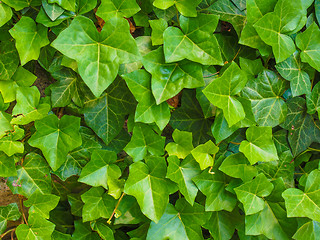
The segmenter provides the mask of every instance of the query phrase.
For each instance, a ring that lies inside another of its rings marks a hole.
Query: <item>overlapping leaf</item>
[[[15,221],[19,219],[21,215],[17,203],[12,203],[5,206],[0,206],[0,234],[1,234],[6,230],[8,221]]]

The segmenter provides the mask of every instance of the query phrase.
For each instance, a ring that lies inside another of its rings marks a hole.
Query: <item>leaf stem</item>
[[[229,142],[236,145],[240,145],[242,143],[238,143],[236,142],[231,141]]]
[[[0,239],[1,239],[5,236],[11,232],[14,232],[16,228],[13,228],[7,231],[1,235],[0,234]]]
[[[115,207],[110,217],[107,221],[108,224],[111,224],[111,221],[116,211],[119,206],[119,205],[125,194],[124,192],[123,192],[118,201],[118,202]]]
[[[25,224],[28,225],[28,224],[24,211],[23,198],[19,195],[20,204],[21,210]]]

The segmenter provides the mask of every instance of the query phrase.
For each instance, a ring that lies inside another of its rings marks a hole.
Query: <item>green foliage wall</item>
[[[64,0],[0,0],[0,177],[5,178],[12,193],[20,195],[22,206],[15,203],[0,207],[0,238],[15,234],[19,240],[110,239],[160,240],[243,239],[293,239],[314,240],[320,237],[320,124],[319,120],[320,108],[320,0]],[[47,73],[49,80],[36,80],[38,71]],[[21,224],[7,228],[7,222],[20,219]]]

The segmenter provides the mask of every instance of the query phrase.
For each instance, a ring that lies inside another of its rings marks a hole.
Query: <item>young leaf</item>
[[[43,194],[47,194],[51,193],[52,186],[51,185],[51,179],[50,174],[49,167],[43,158],[39,155],[35,153],[29,153],[24,159],[22,166],[17,166],[17,177],[8,177],[8,185],[11,190],[14,194],[20,194],[24,196],[29,197],[37,190]]]
[[[106,21],[107,21],[112,18],[116,17],[123,18],[123,17],[128,18],[132,17],[134,15],[141,10],[139,6],[135,0],[125,0],[121,1],[117,0],[103,0],[105,1],[101,1],[101,4],[98,9],[96,13],[97,15]]]
[[[167,9],[175,4],[176,7],[179,12],[183,15],[187,17],[197,17],[197,13],[196,8],[199,4],[202,1],[200,0],[155,0],[153,4],[156,7],[163,10]]]
[[[22,139],[22,138],[24,135],[24,130],[15,125],[13,130],[11,131],[6,132],[6,135],[0,139],[0,151],[6,152],[5,153],[9,156],[11,156],[16,153],[23,153],[24,151],[24,144],[18,140]]]
[[[146,157],[148,153],[154,156],[160,156],[164,154],[164,150],[163,152],[165,141],[164,137],[160,136],[156,133],[154,131],[149,125],[138,123],[136,123],[133,129],[133,132],[132,137],[130,141],[123,150],[127,152],[128,156],[129,155],[133,158],[134,162],[140,161]]]
[[[20,218],[21,214],[18,207],[17,203],[12,203],[5,206],[0,206],[0,234],[1,234],[6,230],[8,221],[16,221]]]
[[[274,187],[273,184],[268,181],[264,174],[259,174],[257,177],[250,181],[245,183],[238,187],[234,189],[235,192],[239,201],[243,204],[246,216],[247,215],[251,215],[259,212],[264,209],[265,205],[265,204],[264,200],[260,197],[265,197],[269,195],[272,191]]]
[[[181,29],[174,27],[170,27],[165,30],[163,35],[164,41],[164,53],[166,62],[170,63],[186,59],[206,65],[223,65],[222,59],[216,38],[212,33],[214,32],[217,26],[219,19],[218,15],[208,14],[200,14],[195,18],[188,18],[180,15],[180,23]]]
[[[285,200],[285,204],[287,211],[288,217],[307,217],[315,221],[320,221],[320,188],[319,184],[320,180],[320,170],[314,170],[308,175],[304,192],[299,189],[293,188],[288,189],[283,192],[282,195]]]
[[[196,186],[192,181],[191,179],[195,177],[200,174],[201,170],[200,172],[199,166],[192,156],[190,155],[180,162],[179,158],[176,156],[171,156],[167,159],[168,163],[167,179],[168,178],[177,183],[180,191],[183,195],[187,201],[187,202],[193,206],[195,198],[197,194],[198,190]]]
[[[126,81],[127,84],[130,90],[135,97],[138,102],[139,102],[136,108],[135,117],[135,122],[151,123],[155,122],[162,131],[168,123],[170,119],[170,112],[169,105],[165,102],[158,105],[157,104],[151,90],[151,75],[144,70],[138,70],[133,72],[123,75],[123,77]]]
[[[12,12],[11,8],[7,5],[5,3],[1,2],[0,5],[0,27],[1,27],[10,20],[12,16]]]
[[[39,148],[43,153],[45,157],[51,168],[55,171],[65,162],[68,152],[81,145],[82,142],[80,132],[79,134],[80,123],[80,119],[76,117],[72,116],[65,115],[60,119],[54,115],[50,115],[35,122],[35,126],[38,131],[30,138],[28,142],[31,146]]]
[[[16,41],[16,47],[18,51],[21,61],[21,65],[24,65],[31,60],[37,60],[39,57],[41,48],[49,44],[49,41],[47,35],[47,28],[39,24],[37,26],[32,18],[23,16],[19,21],[13,28],[9,31],[11,35]],[[28,47],[25,47],[27,43]]]
[[[269,162],[273,161],[278,160],[278,156],[272,137],[272,131],[271,127],[257,127],[253,126],[253,127],[248,128],[246,132],[246,136],[248,141],[242,141],[240,145],[239,151],[243,153],[248,159],[251,164],[252,165],[259,161],[264,162]]]
[[[207,168],[208,167],[213,166],[214,162],[214,158],[210,155],[215,155],[219,150],[219,148],[210,140],[204,144],[199,145],[191,151],[191,153],[192,155],[199,164],[200,165],[200,169],[203,170]]]
[[[125,184],[124,191],[127,194],[134,196],[137,200],[143,214],[156,223],[158,223],[161,217],[165,211],[167,205],[169,201],[169,193],[167,187],[167,182],[165,178],[167,169],[166,162],[164,158],[158,157],[151,157],[146,159],[146,163],[141,162],[137,162],[130,165],[129,170],[129,177]]]
[[[149,20],[150,27],[152,28],[151,38],[152,42],[152,45],[162,45],[163,43],[163,33],[168,26],[167,20],[166,22],[163,18],[159,18],[161,19],[151,20]]]
[[[299,227],[297,231],[292,238],[298,240],[316,240],[320,233],[320,223],[316,221],[308,221],[300,227]]]
[[[147,240],[177,239],[196,240],[202,240],[203,238],[201,230],[201,225],[206,222],[206,214],[203,207],[199,204],[195,203],[193,207],[184,199],[177,199],[175,206],[168,204],[165,212],[159,222],[152,222],[150,225],[147,236]]]
[[[230,127],[237,123],[245,117],[245,113],[242,105],[237,99],[235,95],[239,93],[243,89],[246,84],[247,80],[246,74],[241,70],[235,62],[232,62],[230,66],[225,70],[221,77],[215,79],[202,91],[205,95],[212,104],[222,109],[229,126]]]
[[[172,137],[174,141],[167,144],[165,150],[168,152],[169,156],[175,155],[176,156],[181,159],[183,159],[188,155],[189,155],[194,148],[192,142],[192,133],[184,131],[181,131],[177,129],[173,132]]]
[[[104,189],[101,187],[92,187],[92,188],[83,194],[82,193],[81,198],[84,203],[82,214],[83,222],[85,222],[95,220],[101,217],[104,218],[109,218],[111,215],[115,205],[115,199],[106,193]]]
[[[91,20],[83,16],[79,16],[74,19],[69,27],[60,33],[57,39],[51,45],[68,57],[76,60],[78,65],[79,72],[84,81],[96,97],[99,97],[106,88],[113,82],[117,75],[120,64],[134,61],[138,59],[139,53],[136,43],[130,34],[129,30],[129,26],[127,22],[120,18],[112,18],[104,27],[100,33],[97,32],[96,28]],[[77,38],[72,37],[77,35]]]
[[[54,230],[55,226],[55,224],[47,220],[41,216],[37,214],[30,214],[28,218],[28,225],[26,224],[20,224],[15,231],[18,238],[18,239],[33,240],[51,239],[51,236]]]
[[[202,74],[202,69],[201,65],[187,60],[175,63],[166,63],[163,53],[163,48],[159,46],[159,48],[145,55],[142,60],[143,64],[147,71],[151,73],[152,77],[151,84],[152,92],[156,100],[157,104],[159,104],[173,97],[179,93],[183,88],[193,88],[200,87],[204,85]]]
[[[58,196],[51,194],[43,194],[38,190],[36,190],[24,203],[26,207],[30,207],[29,210],[29,215],[33,214],[37,214],[37,215],[47,219],[49,219],[49,212],[55,208],[58,204],[60,199]]]

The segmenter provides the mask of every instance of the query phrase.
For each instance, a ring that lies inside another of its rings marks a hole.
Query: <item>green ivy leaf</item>
[[[224,114],[230,128],[245,117],[245,113],[242,105],[237,99],[235,95],[239,93],[243,89],[246,84],[247,80],[246,75],[238,66],[235,62],[232,62],[230,66],[225,70],[221,77],[214,79],[203,91],[203,92],[210,102],[223,110]]]
[[[36,190],[24,203],[26,207],[30,207],[29,210],[29,215],[36,214],[44,218],[49,219],[49,212],[55,208],[58,205],[60,197],[57,196],[52,194],[43,194],[38,190]]]
[[[210,155],[214,155],[219,151],[219,147],[218,147],[210,140],[204,144],[199,145],[191,151],[191,153],[192,155],[199,164],[200,165],[200,169],[203,170],[207,168],[208,167],[213,166],[214,162],[214,158]]]
[[[4,4],[5,3],[16,10],[17,11],[19,11],[23,9],[24,8],[32,6],[37,6],[41,5],[41,0],[19,0],[15,1],[7,0],[3,0]]]
[[[12,112],[13,117],[10,124],[14,124],[25,125],[36,120],[38,120],[44,118],[48,113],[50,109],[50,105],[46,103],[40,104],[39,105],[40,97],[40,93],[35,85],[32,87],[19,87],[16,92],[16,102],[17,102]]]
[[[30,138],[28,142],[31,146],[39,148],[43,153],[45,157],[51,168],[55,171],[65,162],[68,152],[81,145],[82,142],[80,132],[79,134],[80,123],[80,119],[76,117],[72,116],[65,115],[60,119],[54,115],[50,115],[35,122],[35,126],[38,131]]]
[[[137,200],[143,214],[156,223],[158,223],[161,217],[165,211],[167,205],[169,201],[169,193],[167,187],[167,182],[165,178],[167,169],[166,162],[164,158],[158,157],[150,157],[145,160],[146,163],[141,162],[137,162],[130,165],[129,170],[129,177],[125,184],[124,191],[127,194],[134,196]]]
[[[55,3],[59,5],[66,10],[70,11],[75,12],[76,8],[76,0],[48,0],[48,3]]]
[[[21,214],[18,207],[17,203],[12,203],[5,206],[0,206],[0,234],[1,234],[6,230],[8,221],[16,221],[20,218]]]
[[[289,131],[288,139],[291,149],[292,153],[294,157],[298,155],[301,152],[305,150],[310,146],[312,142],[320,142],[319,134],[320,134],[319,130],[315,124],[311,115],[307,114],[306,101],[300,97],[296,97],[291,99],[287,101],[288,109],[288,113],[285,121],[282,126]]]
[[[55,224],[47,220],[41,216],[36,214],[30,214],[28,218],[28,225],[26,224],[20,224],[15,231],[18,238],[18,239],[33,240],[51,239],[51,236],[54,230],[55,226]]]
[[[300,227],[299,227],[297,231],[292,238],[298,240],[316,240],[320,233],[320,223],[316,221],[309,221],[305,223]]]
[[[117,182],[117,180],[121,175],[121,171],[119,167],[115,163],[117,159],[116,153],[110,151],[104,150],[96,150],[91,154],[91,159],[83,169],[82,169],[80,177],[78,180],[79,181],[95,187],[101,186],[105,188],[110,190],[114,184],[113,182]]]
[[[277,152],[272,137],[272,127],[257,127],[253,126],[248,128],[246,132],[247,141],[242,141],[240,145],[239,151],[243,153],[248,159],[251,165],[255,164],[257,162],[269,162],[273,161],[278,160]]]
[[[176,63],[166,63],[162,47],[160,47],[156,50],[152,51],[144,56],[142,61],[146,70],[150,72],[152,76],[151,84],[152,92],[155,98],[157,105],[173,97],[179,93],[183,88],[194,88],[203,86],[204,82],[202,76],[202,69],[201,65],[190,61],[186,60]]]
[[[24,137],[24,130],[18,127],[19,126],[14,126],[14,129],[11,131],[6,132],[6,135],[0,139],[0,151],[6,152],[5,153],[9,156],[11,156],[16,153],[23,153],[24,151],[24,145],[23,143],[18,141]]]
[[[82,202],[81,197],[79,194],[75,194],[74,193],[67,195],[68,201],[68,202],[70,205],[71,209],[71,213],[76,216],[81,217],[82,215],[82,211],[84,203]]]
[[[134,108],[135,104],[134,98],[125,84],[125,81],[119,78],[117,78],[109,87],[105,93],[100,97],[95,99],[89,100],[85,103],[84,114],[84,118],[88,126],[95,131],[96,134],[107,144],[109,144],[113,138],[114,138],[118,135],[122,128],[124,123],[124,119],[127,114],[131,113]]]
[[[16,171],[14,158],[13,156],[9,157],[8,155],[1,151],[0,154],[0,176],[2,177],[6,177],[15,176],[17,175],[17,171]]]
[[[10,122],[12,118],[13,117],[9,114],[3,111],[0,111],[0,139],[7,134],[8,131],[13,131],[14,129],[12,125],[11,126]]]
[[[181,159],[183,159],[188,155],[189,155],[194,148],[192,142],[192,133],[184,131],[181,131],[177,129],[175,129],[172,135],[174,142],[171,142],[166,145],[165,150],[168,152],[169,156],[175,155],[176,156]]]
[[[183,195],[185,197],[186,201],[192,205],[194,204],[194,201],[196,196],[198,192],[196,185],[190,180],[200,174],[200,171],[199,166],[192,156],[190,155],[180,162],[179,158],[176,156],[171,156],[167,159],[168,163],[167,179],[168,178],[177,183],[180,191]]]
[[[174,5],[175,5],[178,11],[183,15],[187,17],[197,17],[197,13],[196,8],[199,4],[202,1],[200,0],[155,0],[153,3],[154,6],[160,9],[161,9],[165,10]]]
[[[320,59],[319,61],[320,53],[320,32],[319,28],[315,22],[313,22],[304,32],[297,35],[296,40],[297,47],[301,50],[301,61],[309,63],[310,65],[318,71],[320,71]]]
[[[311,93],[307,94],[306,97],[306,102],[308,111],[308,114],[313,114],[317,112],[318,112],[318,116],[320,116],[320,83],[317,83],[313,88]]]
[[[306,68],[305,64],[301,63],[300,56],[300,54],[297,50],[296,52],[283,62],[276,64],[276,68],[283,78],[284,78],[289,81],[290,81],[290,86],[292,93],[293,96],[297,96],[310,93],[311,85],[310,78],[308,74],[308,73],[302,70]]]
[[[82,220],[76,220],[75,222],[74,220],[75,229],[74,233],[72,235],[72,239],[83,240],[101,240],[98,233],[93,231],[91,228],[89,223],[83,223]]]
[[[133,132],[132,137],[130,141],[123,150],[127,152],[128,156],[129,155],[133,158],[134,162],[140,161],[146,157],[148,152],[149,154],[156,156],[160,156],[164,154],[163,148],[164,148],[165,141],[164,137],[159,136],[149,125],[138,123],[136,123],[133,129]]]
[[[265,202],[264,201],[261,197],[265,197],[269,195],[272,191],[274,187],[273,184],[268,181],[264,174],[260,174],[252,180],[247,182],[236,188],[234,190],[240,202],[243,203],[244,208],[246,216],[251,215],[257,213],[263,210],[265,206]]]
[[[51,185],[51,180],[49,167],[43,158],[39,155],[35,153],[29,153],[24,159],[23,164],[17,167],[17,177],[8,177],[8,185],[11,190],[14,194],[20,194],[24,196],[29,197],[37,190],[43,194],[47,194],[51,193],[52,186]]]
[[[21,65],[24,65],[31,60],[37,60],[39,57],[41,48],[49,44],[49,41],[47,35],[47,28],[41,25],[37,25],[32,18],[23,16],[19,21],[13,28],[9,31],[11,35],[16,41],[16,47],[18,51],[20,57]],[[29,46],[26,49],[26,43]]]
[[[129,18],[131,17],[141,10],[139,6],[135,0],[125,0],[121,1],[115,0],[103,0],[96,13],[97,15],[106,21],[115,17],[124,18],[122,17]]]
[[[164,41],[164,53],[166,62],[170,63],[186,59],[206,65],[223,65],[218,43],[214,35],[212,34],[216,29],[219,19],[218,15],[208,14],[200,14],[195,18],[188,18],[180,15],[180,23],[181,29],[174,27],[170,27],[165,30],[163,35]]]
[[[18,67],[19,63],[19,56],[13,42],[9,41],[4,41],[6,42],[1,41],[0,44],[0,80],[6,80],[4,81],[10,80],[13,75]],[[2,94],[5,91],[1,90]]]
[[[56,4],[50,4],[49,5],[48,0],[42,0],[42,6],[44,10],[48,16],[52,21],[55,21],[65,10],[58,5]]]
[[[102,187],[92,187],[92,188],[83,194],[82,193],[81,198],[84,203],[82,214],[83,222],[85,222],[95,220],[101,217],[104,218],[109,218],[111,215],[115,205],[115,200],[112,196],[108,195]]]
[[[199,240],[203,239],[201,229],[201,225],[205,223],[206,217],[203,206],[199,204],[195,203],[193,207],[184,199],[177,199],[175,206],[168,204],[165,212],[160,221],[156,223],[152,222],[150,225],[146,239],[148,240],[155,239],[153,240],[174,239]]]
[[[6,23],[12,18],[12,12],[11,8],[7,5],[5,3],[1,2],[0,5],[0,27],[1,27]]]
[[[102,239],[107,240],[114,240],[113,230],[109,227],[105,220],[101,220],[100,222],[99,220],[95,222],[91,222],[91,226],[92,230],[96,231]]]
[[[79,16],[74,19],[69,27],[60,33],[57,39],[51,45],[68,57],[76,60],[78,65],[79,74],[96,97],[99,97],[106,88],[113,82],[117,75],[120,64],[135,61],[139,56],[139,52],[136,43],[130,34],[129,30],[129,26],[127,22],[120,18],[113,18],[105,25],[100,34],[97,32],[96,28],[91,20],[83,16]],[[77,38],[73,39],[76,34]]]
[[[165,30],[168,26],[168,25],[167,21],[162,18],[154,20],[149,20],[150,27],[152,28],[151,38],[152,42],[152,45],[162,45],[163,43],[163,34]]]
[[[170,119],[171,114],[170,113],[169,105],[165,102],[158,105],[157,104],[151,90],[151,75],[144,70],[138,70],[133,72],[123,75],[124,80],[125,79],[128,86],[130,90],[135,97],[138,102],[139,102],[136,108],[135,117],[135,122],[152,123],[156,123],[160,130],[163,130],[168,123]]]
[[[249,181],[258,174],[258,172],[256,168],[250,165],[249,166],[249,162],[245,156],[241,153],[237,153],[229,156],[224,160],[219,168],[219,170],[232,177],[236,178],[240,178],[243,182],[247,182]]]
[[[320,188],[319,184],[320,176],[320,170],[314,170],[308,175],[304,191],[299,190],[301,189],[292,188],[285,190],[282,195],[285,201],[287,212],[288,217],[307,217],[315,221],[320,221]]]
[[[243,96],[251,101],[252,110],[255,118],[256,123],[260,126],[269,126],[274,127],[278,125],[284,121],[286,117],[287,111],[287,106],[284,100],[281,99],[281,97],[288,87],[288,82],[278,77],[277,74],[269,70],[264,70],[259,74],[257,79],[249,79],[246,86],[242,91],[242,96]]]

